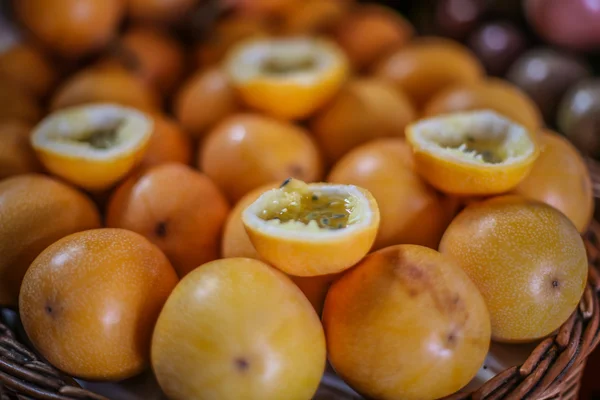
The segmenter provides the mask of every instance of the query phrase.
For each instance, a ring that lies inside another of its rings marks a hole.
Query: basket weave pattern
[[[598,296],[600,292],[600,225],[594,222],[589,231],[584,237],[589,259],[589,281],[578,308],[562,326],[555,335],[544,340],[539,344],[522,365],[510,367],[486,383],[475,392],[469,393],[456,393],[445,400],[461,400],[465,399],[480,400],[555,399],[576,400],[581,377],[587,357],[600,341],[600,302]],[[108,400],[104,397],[94,394],[78,387],[76,382],[49,365],[20,342],[12,331],[5,325],[0,322],[0,400]]]

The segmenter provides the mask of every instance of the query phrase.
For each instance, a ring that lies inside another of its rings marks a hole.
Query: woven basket
[[[458,393],[447,398],[452,400],[473,399],[557,399],[576,400],[580,382],[586,359],[599,342],[600,322],[599,294],[600,288],[600,224],[594,222],[589,231],[584,237],[589,259],[589,282],[578,308],[555,335],[544,340],[539,344],[522,365],[509,368],[488,381],[475,392],[469,393]],[[32,399],[55,400],[106,400],[106,398],[81,389],[74,380],[50,366],[24,345],[22,340],[9,328],[5,321],[0,321],[0,400],[19,400]],[[320,400],[331,399],[351,399],[356,397],[342,393],[334,388],[324,386],[316,398]]]

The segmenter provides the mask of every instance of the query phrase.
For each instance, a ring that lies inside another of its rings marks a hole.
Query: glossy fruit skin
[[[55,92],[50,102],[50,110],[56,110],[73,106],[91,103],[114,103],[139,109],[145,111],[157,111],[160,107],[160,98],[154,90],[146,85],[132,74],[121,69],[97,66],[82,70],[69,78]]]
[[[179,82],[184,72],[185,60],[184,47],[165,31],[158,28],[139,26],[133,26],[120,39],[119,46],[115,56],[123,66],[143,81],[163,94],[169,94]]]
[[[381,221],[377,237],[373,246],[374,250],[397,244],[416,244],[436,248],[446,226],[445,210],[437,193],[421,179],[411,167],[412,162],[412,151],[403,139],[391,139],[376,140],[356,148],[336,163],[330,172],[327,181],[334,183],[352,184],[369,190],[376,199],[381,215]]]
[[[68,374],[90,380],[119,380],[139,374],[149,363],[151,337],[154,325],[162,307],[178,280],[174,270],[160,250],[138,234],[126,230],[110,229],[98,229],[73,234],[54,243],[41,253],[32,264],[24,279],[19,301],[22,321],[29,338],[40,353],[55,366]]]
[[[218,258],[221,232],[229,210],[229,205],[217,187],[208,177],[184,165],[172,163],[157,166],[148,170],[139,177],[133,177],[126,181],[116,190],[111,199],[107,211],[107,226],[131,230],[142,235],[160,248],[169,258],[181,278],[200,265]]]
[[[11,176],[37,172],[41,172],[41,166],[35,155],[29,141],[32,125],[26,122],[15,120],[8,120],[6,121],[0,121],[0,180],[7,178]]]
[[[566,216],[549,205],[509,194],[469,205],[456,217],[445,232],[440,245],[440,252],[454,259],[477,285],[485,299],[491,316],[493,340],[503,342],[527,342],[545,337],[560,327],[577,307],[587,282],[588,266],[586,252],[583,241],[576,228]]]
[[[185,129],[195,138],[199,138],[206,134],[209,129],[229,115],[233,114],[239,107],[236,94],[227,76],[220,67],[212,67],[198,72],[183,83],[175,98],[174,110],[176,117]]]
[[[3,222],[0,226],[0,304],[7,306],[16,306],[22,279],[31,263],[46,247],[65,236],[76,232],[100,227],[100,215],[90,199],[70,186],[48,177],[35,174],[27,174],[0,181],[0,218]]]
[[[358,6],[353,9],[350,14],[343,19],[334,30],[333,35],[337,42],[345,51],[355,69],[360,70],[369,67],[379,60],[389,52],[401,47],[411,39],[414,33],[413,26],[397,12],[385,6],[371,4]]]
[[[537,105],[548,122],[554,122],[558,105],[565,92],[578,81],[588,78],[591,74],[591,69],[584,61],[571,54],[546,47],[539,47],[528,51],[513,63],[507,73],[506,78],[526,93]]]
[[[166,23],[170,23],[175,21],[193,8],[198,1],[196,0],[120,0],[126,4],[127,12],[135,19],[151,22]]]
[[[571,220],[580,233],[585,233],[594,214],[594,198],[589,170],[582,156],[572,144],[565,138],[554,132],[547,131],[539,137],[541,149],[539,156],[528,176],[514,191],[515,193],[531,199],[547,203],[561,211]]]
[[[233,115],[224,120],[211,131],[200,148],[198,163],[201,171],[207,174],[221,189],[232,203],[237,201],[245,194],[257,187],[276,181],[283,181],[291,176],[307,182],[313,182],[321,179],[323,171],[322,161],[317,147],[307,132],[298,126],[261,115],[246,113]]]
[[[140,165],[142,168],[151,167],[157,165],[174,162],[185,164],[191,164],[193,155],[193,151],[192,140],[177,122],[166,115],[154,114],[153,117],[154,129]]]
[[[374,72],[376,76],[390,81],[394,86],[403,91],[410,97],[417,108],[423,107],[428,100],[438,92],[452,85],[464,83],[472,83],[481,80],[484,74],[484,69],[475,56],[465,47],[456,42],[446,39],[434,37],[423,37],[412,41],[409,45],[402,48],[385,58],[374,67]]]
[[[495,78],[491,78],[476,83],[455,85],[444,90],[435,95],[426,105],[423,112],[424,116],[433,116],[441,114],[464,111],[490,109],[522,125],[535,135],[543,126],[543,121],[540,111],[535,104],[522,90],[508,82]]]
[[[403,137],[406,126],[416,118],[416,112],[410,100],[402,93],[389,86],[386,81],[375,78],[359,78],[347,83],[338,95],[319,112],[311,121],[310,127],[317,141],[329,164],[333,164],[352,149],[371,140],[386,137]]]
[[[58,74],[50,60],[41,51],[30,44],[24,43],[20,43],[15,45],[1,54],[0,55],[0,75],[3,79],[7,79],[37,98],[45,96],[54,85],[58,78]]]
[[[37,99],[10,80],[0,77],[0,121],[16,119],[32,123],[38,122],[42,115],[42,109]]]
[[[490,342],[490,324],[488,311],[480,293],[460,267],[436,251],[425,247],[410,245],[396,245],[370,254],[355,267],[333,283],[326,298],[323,320],[327,341],[329,360],[336,371],[351,387],[368,398],[386,399],[434,399],[455,393],[473,378],[484,361]],[[372,312],[375,305],[377,312]]]
[[[122,0],[19,0],[14,2],[16,16],[37,38],[50,48],[65,57],[72,58],[82,56],[101,49],[115,36],[123,13]]]
[[[299,289],[282,273],[257,260],[241,258],[232,258],[210,262],[195,270],[180,282],[167,302],[158,320],[152,342],[152,364],[159,383],[168,397],[174,400],[204,399],[212,397],[224,400],[253,399],[268,400],[291,399],[303,400],[313,397],[325,368],[326,350],[323,328],[315,311]],[[211,369],[202,367],[211,364]]]

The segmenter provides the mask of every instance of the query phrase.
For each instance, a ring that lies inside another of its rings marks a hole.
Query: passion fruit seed
[[[306,72],[313,70],[316,66],[316,59],[309,55],[298,57],[277,57],[275,56],[265,59],[261,65],[261,69],[264,73],[272,75],[281,75]]]
[[[348,225],[348,220],[352,211],[352,206],[350,201],[342,195],[325,195],[319,192],[309,192],[305,184],[302,185],[300,181],[289,179],[282,184],[282,188],[287,191],[295,193],[296,197],[284,205],[276,204],[271,209],[263,210],[260,216],[265,221],[277,220],[283,223],[290,221],[297,221],[308,225],[311,221],[315,221],[319,228],[326,229],[342,229]]]
[[[99,150],[105,150],[110,149],[119,144],[119,131],[123,121],[118,121],[109,126],[90,130],[80,133],[76,136],[72,137],[59,136],[55,137],[55,140],[75,142],[89,145],[93,148]]]

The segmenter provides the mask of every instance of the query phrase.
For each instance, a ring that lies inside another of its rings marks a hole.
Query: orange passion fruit
[[[527,176],[539,154],[539,149],[532,133],[522,126],[492,111],[473,111],[469,112],[444,115],[418,121],[407,128],[407,139],[413,149],[417,172],[432,185],[443,192],[456,195],[487,195],[503,193],[514,188]]]
[[[231,202],[235,202],[251,190],[274,181],[282,181],[290,176],[304,181],[313,182],[322,179],[323,167],[321,157],[318,149],[307,131],[296,125],[256,114],[236,114],[223,121],[211,131],[200,148],[199,162],[200,170],[206,173],[221,189]]]
[[[43,97],[52,89],[58,78],[57,73],[54,66],[47,56],[31,44],[25,43],[21,43],[15,45],[1,54],[0,55],[0,77],[12,82],[37,98]]]
[[[566,216],[552,207],[543,203],[518,196],[502,196],[469,205],[456,217],[445,232],[440,245],[440,251],[455,260],[475,283],[485,298],[491,316],[492,336],[496,341],[511,342],[534,341],[550,334],[560,327],[576,309],[587,283],[588,265],[584,243],[576,228]]]
[[[478,82],[457,84],[437,93],[426,105],[423,112],[425,116],[430,116],[463,111],[487,109],[492,110],[526,127],[530,132],[537,134],[543,124],[542,118],[539,109],[531,99],[517,87],[503,80],[493,78]]]
[[[257,37],[264,37],[270,34],[271,29],[265,18],[240,14],[233,14],[222,18],[217,21],[205,40],[199,42],[196,46],[194,52],[194,57],[197,67],[202,68],[220,63],[228,52],[238,43],[242,40]]]
[[[160,23],[170,23],[175,21],[183,16],[192,9],[198,2],[198,0],[120,0],[126,5],[128,14],[135,19],[151,22]]]
[[[95,104],[68,108],[52,113],[35,127],[31,138],[32,146],[43,165],[51,172],[83,188],[90,190],[102,190],[110,187],[122,178],[141,162],[153,131],[153,123],[151,117],[134,109],[110,104]]]
[[[342,50],[329,40],[306,37],[259,39],[247,40],[237,45],[229,54],[225,63],[227,72],[234,87],[239,93],[242,100],[249,106],[274,116],[286,119],[300,119],[308,117],[334,96],[348,76],[348,62]]]
[[[20,0],[14,2],[14,10],[18,18],[25,26],[31,32],[43,43],[53,50],[66,57],[79,57],[101,49],[115,36],[123,13],[123,0]]]
[[[391,51],[401,47],[407,43],[414,34],[414,30],[410,23],[398,13],[387,7],[373,4],[357,6],[353,9],[350,14],[343,19],[334,30],[333,35],[338,44],[342,47],[348,56],[354,68],[360,70],[370,66]]]
[[[325,34],[331,32],[348,14],[350,10],[352,2],[351,0],[305,0],[294,3],[293,6],[287,8],[281,16],[281,29],[284,34],[293,35],[310,35]]]
[[[183,74],[185,57],[183,47],[165,31],[155,27],[133,26],[121,37],[114,55],[114,59],[144,82],[163,94],[168,94],[175,88]]]
[[[191,139],[176,121],[165,115],[157,114],[153,114],[153,131],[146,150],[140,165],[143,167],[149,167],[166,163],[175,162],[183,164],[190,164],[193,156],[193,148]]]
[[[369,190],[377,201],[381,217],[380,227],[373,248],[378,249],[396,244],[418,244],[436,249],[449,220],[439,195],[418,176],[410,166],[412,156],[410,148],[403,139],[390,138],[376,140],[356,148],[334,165],[327,178],[328,182],[340,184],[352,184]]]
[[[28,123],[16,120],[10,120],[6,121],[0,121],[0,180],[11,176],[40,171],[41,166],[30,144],[30,136],[32,129],[32,125]]]
[[[35,97],[7,78],[0,77],[0,121],[3,121],[15,119],[35,123],[39,120],[42,115],[42,110],[39,101]]]
[[[23,277],[32,262],[46,247],[67,235],[81,231],[100,227],[100,216],[95,206],[89,198],[70,186],[46,176],[34,174],[25,174],[0,181],[0,251],[0,306],[16,306]]]
[[[166,303],[157,322],[152,342],[152,365],[158,381],[166,395],[173,400],[202,399],[212,397],[224,400],[278,400],[282,399],[303,400],[312,398],[318,387],[325,368],[326,356],[325,340],[322,326],[312,306],[302,293],[283,273],[255,259],[232,258],[213,261],[197,268],[179,283]]]
[[[50,363],[68,374],[90,380],[119,380],[139,374],[149,364],[151,339],[154,325],[163,305],[177,282],[177,276],[163,253],[140,235],[125,230],[109,229],[96,229],[70,235],[56,242],[43,251],[32,264],[24,278],[19,300],[20,313],[24,328],[35,347]]]
[[[311,129],[322,151],[330,164],[338,160],[349,151],[355,147],[371,140],[383,137],[403,137],[406,126],[416,118],[416,112],[409,99],[400,92],[393,89],[384,81],[374,78],[358,78],[345,85],[339,94],[318,113],[311,121]]]
[[[583,158],[576,148],[565,138],[556,133],[546,130],[538,139],[540,146],[540,154],[528,176],[518,185],[514,192],[531,199],[544,202],[563,212],[573,223],[580,233],[584,233],[588,227],[594,212],[594,198],[590,173]]]
[[[200,138],[219,121],[232,114],[239,108],[236,94],[227,75],[221,68],[212,67],[196,73],[185,82],[179,90],[175,98],[174,112],[178,120],[186,130],[195,138]]]
[[[66,80],[55,92],[50,102],[51,111],[74,106],[92,103],[113,103],[135,108],[146,111],[157,111],[160,107],[160,100],[155,91],[132,74],[121,68],[109,68],[98,66],[93,66],[77,73]]]
[[[373,68],[376,76],[390,81],[394,86],[407,94],[418,108],[423,107],[432,96],[441,90],[454,84],[476,82],[484,77],[484,69],[476,57],[467,48],[456,42],[447,39],[432,37],[424,37],[415,40],[383,59]]]
[[[107,210],[107,226],[126,229],[139,233],[144,236],[163,250],[181,277],[200,265],[218,258],[221,234],[229,209],[228,203],[215,184],[205,175],[180,164],[165,164],[149,169],[139,177],[132,177],[123,183],[113,194]]]
[[[452,260],[429,248],[411,245],[399,245],[385,248],[369,255],[334,283],[327,294],[323,316],[329,360],[342,379],[358,392],[369,398],[414,400],[441,398],[454,393],[467,384],[476,374],[485,359],[490,343],[490,319],[483,297],[470,279]]]
[[[280,188],[265,192],[242,213],[242,220],[252,243],[261,257],[268,262],[288,274],[296,276],[312,276],[338,273],[354,265],[368,253],[372,246],[378,230],[380,217],[376,201],[367,190],[355,186],[320,183],[307,184],[295,179],[287,179]]]

